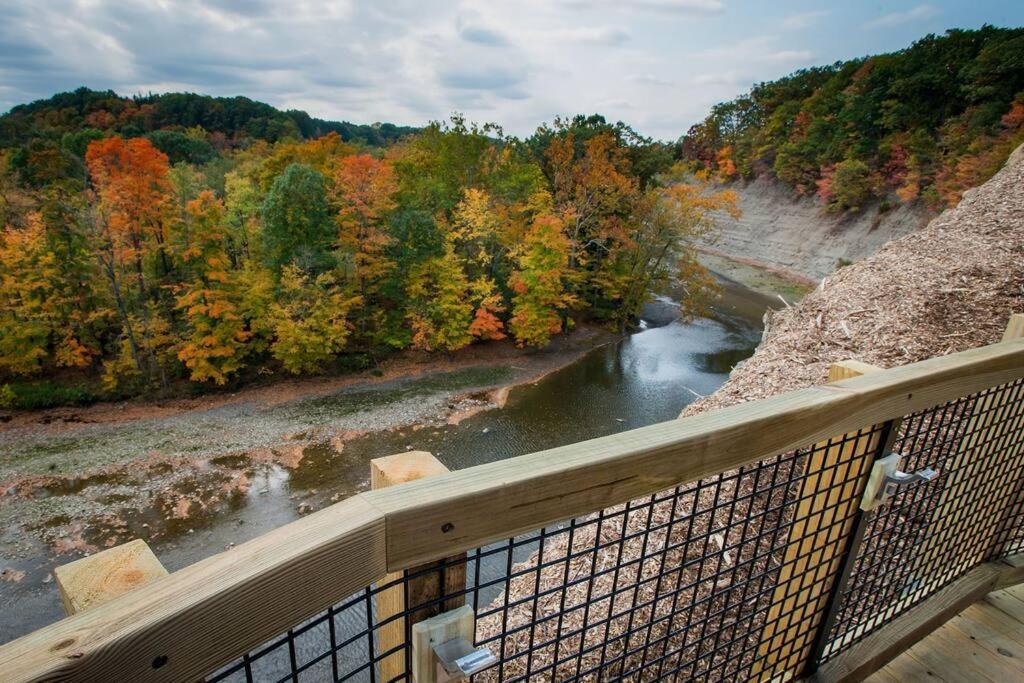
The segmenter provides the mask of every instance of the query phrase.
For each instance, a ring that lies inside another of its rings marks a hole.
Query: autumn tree
[[[489,340],[499,340],[504,338],[504,324],[499,316],[507,309],[497,283],[507,250],[501,239],[502,225],[512,219],[494,204],[488,192],[478,189],[466,189],[463,200],[455,207],[451,229],[452,245],[469,283],[469,298],[473,311],[473,320],[468,331],[473,337]]]
[[[680,286],[687,293],[681,302],[687,312],[700,312],[714,281],[696,259],[695,240],[706,236],[715,229],[718,219],[723,213],[738,219],[737,196],[734,190],[715,191],[707,183],[677,183],[667,188],[648,190],[637,205],[629,241],[619,253],[618,264],[622,285],[621,305],[615,317],[622,327],[636,319],[651,293],[665,291],[672,285]]]
[[[238,286],[225,250],[226,236],[223,204],[207,189],[186,206],[191,239],[180,255],[190,275],[189,282],[180,289],[176,305],[186,314],[187,331],[177,357],[190,369],[191,379],[197,381],[211,380],[223,385],[231,375],[241,369],[251,334],[240,312]]]
[[[627,152],[610,133],[602,133],[589,138],[578,150],[571,132],[563,136],[553,138],[546,152],[555,208],[564,219],[569,240],[569,268],[577,272],[575,294],[599,316],[607,311],[607,268],[613,261],[614,252],[627,238],[627,222],[639,195],[639,183],[630,173]]]
[[[374,344],[380,341],[385,317],[383,307],[387,304],[382,299],[382,287],[397,265],[389,256],[389,249],[394,241],[389,232],[389,220],[396,205],[397,179],[390,163],[365,154],[343,157],[336,166],[334,178],[334,202],[339,207],[337,216],[338,232],[337,246],[340,258],[344,259],[355,292],[363,303],[353,314],[355,327],[359,335]]]
[[[349,310],[360,303],[359,298],[348,295],[339,284],[337,274],[332,271],[313,276],[292,263],[282,267],[277,295],[270,307],[270,323],[273,328],[273,341],[269,347],[273,355],[292,374],[317,372],[323,369],[329,360],[344,349],[352,328],[348,319]]]
[[[854,159],[848,159],[836,165],[832,178],[831,188],[832,192],[830,210],[840,211],[847,210],[855,211],[861,209],[873,195],[871,172],[867,165],[862,161]]]
[[[108,385],[119,385],[118,372],[129,382],[158,380],[163,387],[167,385],[168,357],[172,357],[173,338],[169,332],[170,325],[163,307],[158,301],[170,270],[170,258],[167,252],[167,231],[170,196],[167,158],[143,138],[124,139],[113,137],[91,142],[86,150],[86,161],[96,198],[92,214],[92,239],[122,325],[118,359],[106,364]]]
[[[563,233],[565,223],[557,217],[548,215],[538,217],[527,234],[523,245],[517,256],[518,268],[512,275],[510,284],[514,293],[512,300],[512,316],[509,322],[509,327],[519,346],[545,346],[552,335],[561,332],[568,309],[576,304],[576,298],[568,291],[571,245]]]
[[[468,298],[469,285],[452,244],[448,241],[442,255],[427,259],[413,266],[406,279],[405,292],[407,299],[407,317],[412,330],[412,347],[422,350],[442,350],[453,351],[468,345],[473,339],[470,329],[473,307]]]
[[[0,235],[0,370],[14,375],[30,375],[38,373],[49,356],[52,336],[61,334],[58,320],[54,314],[55,294],[54,284],[57,280],[59,266],[54,254],[49,250],[41,216],[37,213],[28,215],[28,224],[24,229],[6,228]]]

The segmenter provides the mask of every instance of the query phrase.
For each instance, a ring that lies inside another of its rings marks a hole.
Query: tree
[[[282,269],[278,294],[270,308],[270,320],[273,327],[274,339],[270,347],[272,354],[290,373],[297,374],[318,372],[335,355],[343,350],[350,333],[350,326],[347,316],[352,307],[359,304],[359,298],[348,295],[340,287],[335,273],[327,272],[314,276],[305,272],[295,265],[289,264]]]
[[[504,338],[504,324],[498,316],[507,309],[496,283],[496,277],[503,274],[500,269],[506,250],[501,241],[501,232],[502,216],[492,204],[491,197],[485,190],[467,189],[462,200],[457,206],[454,212],[451,236],[453,247],[469,282],[470,302],[474,311],[469,333],[475,337],[488,340],[499,340]]]
[[[832,178],[832,197],[829,210],[840,211],[845,210],[858,211],[873,195],[873,184],[870,170],[864,162],[856,159],[848,159],[836,165]]]
[[[288,166],[283,173],[274,180],[262,206],[264,256],[269,266],[276,272],[280,272],[285,265],[294,264],[301,269],[312,274],[324,272],[331,264],[330,252],[335,242],[335,230],[329,215],[323,175],[308,166],[294,163]]]
[[[108,363],[107,382],[112,388],[122,384],[116,377],[121,376],[132,382],[138,379],[148,382],[157,378],[162,386],[167,386],[167,364],[165,356],[170,353],[171,339],[168,333],[169,324],[164,318],[165,312],[155,302],[162,293],[160,288],[151,288],[147,272],[163,285],[171,269],[166,247],[170,194],[167,158],[146,139],[113,137],[91,142],[86,150],[86,162],[97,200],[92,212],[91,237],[122,326],[119,360]],[[124,372],[129,355],[135,369],[130,373]]]
[[[566,311],[578,302],[568,290],[567,286],[570,274],[570,242],[563,234],[564,222],[555,216],[547,215],[538,217],[529,231],[517,259],[519,268],[512,274],[510,283],[513,291],[512,312],[509,327],[519,346],[545,346],[550,340],[551,335],[559,333],[562,329]]]
[[[342,257],[348,260],[350,276],[356,293],[362,299],[362,306],[354,314],[356,329],[361,337],[369,337],[369,341],[374,344],[381,342],[381,330],[384,325],[381,292],[385,279],[393,272],[395,265],[388,252],[394,240],[389,233],[389,220],[396,205],[395,196],[398,186],[394,171],[389,162],[364,154],[343,157],[336,167],[334,178],[334,203],[340,207],[337,215],[338,231],[338,249]]]
[[[735,218],[739,217],[736,192],[732,190],[712,191],[707,183],[679,183],[662,190],[649,189],[638,203],[629,244],[620,252],[618,267],[623,284],[621,302],[617,315],[620,327],[635,320],[651,293],[665,290],[672,283],[680,286],[688,292],[682,303],[686,312],[693,313],[702,311],[714,280],[697,260],[694,242],[714,231],[718,216],[725,212]]]
[[[55,287],[59,267],[54,254],[49,250],[41,217],[37,214],[29,214],[27,227],[23,229],[6,228],[0,236],[0,370],[17,375],[29,375],[38,373],[49,356],[52,336],[60,333],[59,322],[53,314]]]
[[[577,149],[572,132],[553,138],[546,154],[555,207],[564,219],[569,240],[569,268],[580,271],[575,281],[576,295],[599,315],[604,315],[608,296],[613,293],[605,291],[607,268],[612,261],[614,252],[626,239],[626,223],[640,194],[638,181],[630,173],[627,151],[610,133],[600,133],[588,139]]]
[[[167,157],[144,138],[123,139],[117,136],[91,142],[86,151],[86,162],[99,202],[99,209],[120,259],[134,266],[134,279],[141,299],[146,300],[152,292],[148,291],[145,275],[146,260],[153,258],[160,275],[166,275],[170,269],[166,246],[171,187],[168,175],[169,169]]]
[[[407,315],[412,331],[412,346],[417,349],[429,351],[439,349],[453,351],[468,345],[472,340],[470,329],[473,307],[467,297],[469,285],[450,241],[441,256],[431,258],[413,266],[406,281]]]
[[[225,250],[226,234],[223,205],[208,189],[189,203],[187,209],[192,239],[180,257],[190,271],[191,279],[182,289],[177,298],[177,305],[186,315],[187,332],[177,356],[191,372],[191,379],[195,381],[211,380],[222,385],[235,372],[242,368],[247,345],[251,335],[240,312],[237,284]]]

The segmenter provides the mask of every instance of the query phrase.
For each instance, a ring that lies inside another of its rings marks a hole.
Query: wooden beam
[[[1002,572],[995,590],[1003,589],[1015,586],[1024,582],[1024,553],[1020,553],[1005,558],[1001,561],[1001,565]]]
[[[141,681],[172,682],[197,680],[382,577],[385,571],[384,521],[381,513],[360,496],[312,514],[226,552],[215,555],[87,611],[75,615],[0,647],[0,675],[6,683],[29,681]]]
[[[606,508],[686,482],[693,481],[874,424],[884,422],[1024,376],[1024,341],[1014,341],[959,353],[685,418],[454,472],[447,476],[404,484],[365,494],[386,514],[389,570],[394,571],[430,560],[440,554],[463,551],[505,537]]]
[[[445,596],[463,592],[466,587],[466,562],[446,566],[452,561],[465,558],[464,553],[461,558],[451,557],[409,569],[411,576],[406,587],[401,582],[379,592],[377,596],[376,622],[387,622],[377,629],[377,653],[387,652],[406,642],[407,629],[444,611],[462,606],[465,601],[464,593],[441,603],[435,603],[410,615],[408,626],[404,617],[392,618],[407,611],[406,596],[412,605],[428,604]],[[371,460],[371,486],[374,490],[449,473],[448,468],[429,452],[412,451]],[[390,681],[406,674],[406,652],[399,650],[384,658],[378,663],[379,680]],[[405,572],[399,571],[388,574],[379,584],[384,586],[401,580]]]
[[[965,608],[983,598],[999,585],[1004,568],[996,563],[987,563],[977,567],[885,626],[840,653],[820,666],[811,680],[820,683],[830,683],[839,682],[850,683],[863,680],[932,632]]]
[[[878,450],[883,431],[870,428],[861,432],[848,434],[839,439],[815,445],[805,461],[801,485],[778,577],[760,640],[754,674],[787,680],[804,667],[829,607],[828,601],[841,569],[845,551],[853,531],[865,483],[873,462],[871,455]],[[882,368],[854,361],[831,364],[828,381],[835,382],[873,372],[881,372]]]
[[[103,604],[130,591],[169,574],[143,539],[136,539],[127,543],[104,550],[96,554],[56,567],[53,572],[66,614],[72,615]]]
[[[475,615],[472,606],[463,606],[456,609],[447,611],[415,624],[412,628],[412,682],[417,683],[436,683],[448,678],[437,675],[439,666],[434,655],[433,647],[459,637],[463,638],[469,643],[474,643]]]

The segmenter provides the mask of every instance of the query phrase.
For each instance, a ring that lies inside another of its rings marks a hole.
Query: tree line
[[[839,62],[829,66],[805,69],[781,79],[756,85],[747,94],[714,107],[706,119],[691,128],[683,140],[683,156],[725,181],[770,174],[803,194],[816,195],[830,212],[857,211],[874,199],[885,205],[920,200],[936,209],[957,204],[964,190],[983,183],[999,169],[1011,151],[1024,142],[1024,29],[985,26],[978,30],[951,30],[940,36],[930,35],[899,52]]]
[[[473,126],[457,116],[377,148],[333,132],[317,137],[247,138],[227,146],[201,124],[152,132],[176,134],[173,146],[159,135],[126,135],[116,127],[56,130],[0,152],[0,285],[0,403],[18,406],[38,405],[25,378],[57,378],[71,373],[100,378],[95,396],[124,396],[166,390],[173,385],[221,385],[270,371],[304,374],[367,366],[394,350],[454,351],[475,342],[509,339],[520,346],[541,347],[582,318],[622,329],[633,323],[649,294],[676,278],[688,291],[687,304],[695,311],[714,284],[696,261],[692,241],[712,228],[716,214],[736,211],[733,193],[696,182],[676,182],[672,148],[596,116],[554,121],[523,141],[506,135],[496,125]]]

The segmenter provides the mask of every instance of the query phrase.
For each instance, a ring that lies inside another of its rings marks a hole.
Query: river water
[[[296,500],[312,500],[314,508],[369,488],[369,459],[412,449],[430,451],[451,469],[459,469],[673,419],[691,402],[718,389],[734,365],[750,355],[760,339],[764,309],[776,306],[772,299],[730,281],[723,281],[723,295],[707,317],[684,323],[676,320],[676,306],[670,298],[662,297],[647,308],[641,330],[622,339],[594,349],[575,362],[533,383],[513,388],[503,408],[481,412],[455,425],[438,425],[372,434],[347,441],[340,451],[327,442],[307,447],[298,467],[261,466],[250,471],[251,486],[226,510],[150,541],[163,564],[172,571],[298,518]],[[61,618],[58,592],[49,576],[53,566],[70,560],[66,557],[53,557],[40,550],[40,557],[6,563],[27,573],[20,583],[0,582],[0,643]],[[288,411],[343,411],[346,402],[366,399],[343,390],[335,395],[289,406]],[[428,398],[431,390],[403,384],[403,392],[422,390]],[[437,381],[428,377],[412,383]],[[0,544],[0,563],[6,553]],[[133,522],[141,524],[145,511]]]

